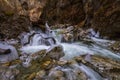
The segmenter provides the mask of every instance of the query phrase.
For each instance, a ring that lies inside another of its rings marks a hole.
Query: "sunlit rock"
[[[59,70],[51,71],[53,70],[51,70],[48,76],[49,76],[49,79],[52,80],[56,79],[61,80],[65,80],[64,76],[64,72],[63,72]]]
[[[33,73],[28,76],[27,80],[31,80],[35,78],[36,74],[34,71]]]
[[[38,21],[40,16],[41,16],[42,12],[41,9],[42,11],[41,7],[37,7],[39,8],[35,8],[29,11],[29,16],[31,21],[33,22],[37,22]]]
[[[46,72],[44,70],[40,70],[40,71],[36,73],[36,75],[35,79],[40,80],[40,79],[44,79],[46,75]]]
[[[61,60],[57,61],[57,64],[61,66],[62,66],[68,63],[68,61],[66,60]]]

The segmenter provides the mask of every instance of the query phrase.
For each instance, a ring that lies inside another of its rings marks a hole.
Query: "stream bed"
[[[45,33],[42,32],[38,30],[38,31],[33,30],[28,33],[22,34],[20,37],[20,46],[17,46],[17,52],[12,46],[8,46],[10,44],[9,43],[3,44],[3,42],[0,43],[0,48],[3,47],[7,46],[13,51],[10,54],[0,55],[0,80],[120,80],[119,73],[120,75],[120,55],[119,55],[108,47],[116,42],[115,41],[107,40],[94,37],[90,37],[83,40],[69,42],[62,42],[63,37],[64,35],[59,33],[62,32],[58,29],[59,30],[50,30],[48,25],[46,24],[47,29]],[[67,39],[67,37],[64,38]]]

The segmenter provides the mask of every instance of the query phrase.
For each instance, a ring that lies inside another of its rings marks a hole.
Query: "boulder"
[[[4,43],[0,43],[0,49],[5,50],[6,50],[8,51],[4,51],[4,55],[3,53],[1,56],[0,54],[0,63],[3,63],[8,62],[14,60],[18,58],[18,54],[16,49],[12,46]],[[5,54],[5,53],[7,53],[9,54]]]
[[[47,57],[49,57],[53,59],[58,60],[62,57],[64,56],[64,52],[62,46],[60,45],[56,45],[51,47],[45,52],[47,53]]]

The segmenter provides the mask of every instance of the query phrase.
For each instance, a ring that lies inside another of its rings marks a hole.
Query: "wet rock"
[[[53,67],[49,72],[48,78],[51,79],[65,80],[86,80],[87,78],[87,77],[80,69],[75,66],[72,67],[71,65],[74,65],[74,62],[73,64],[69,64],[69,65],[66,64],[61,66]]]
[[[64,60],[61,60],[57,61],[57,64],[61,66],[62,66],[68,63],[68,61]]]
[[[82,63],[90,67],[97,72],[103,77],[109,79],[114,79],[119,80],[118,73],[119,75],[119,69],[120,63],[111,59],[98,56],[91,56],[91,61],[87,61],[86,62],[85,57],[82,57],[76,58],[77,61]]]
[[[62,42],[73,42],[73,35],[69,33],[65,33],[64,35],[63,33],[63,37]]]
[[[53,60],[59,60],[62,56],[63,58],[64,54],[62,46],[58,45],[54,45],[49,48],[50,49],[45,50],[41,50],[35,53],[31,54],[25,54],[24,52],[20,58],[22,61],[22,63],[24,67],[28,67],[34,64],[35,63],[39,62],[40,64],[43,60],[45,62],[41,65],[50,67],[49,63],[50,65],[52,61],[53,63]],[[31,61],[33,61],[32,63],[31,65]],[[48,59],[50,60],[47,60]]]
[[[98,61],[99,63],[96,62],[96,66],[98,66],[101,71],[103,71],[104,75],[107,71],[108,73],[105,75],[109,75],[105,77],[110,77],[112,79],[116,76],[117,76],[116,79],[118,79],[119,80],[119,79],[118,75],[119,71],[112,72],[111,70],[118,69],[119,70],[120,63],[110,59],[104,59],[106,58],[101,59],[103,58],[98,59],[100,58],[96,59],[94,57],[95,61],[99,60]],[[94,62],[93,64],[95,64]],[[113,76],[113,74],[114,74],[114,75]]]
[[[31,73],[27,79],[28,80],[33,80],[35,77],[36,73],[34,71],[32,74]]]
[[[62,57],[64,56],[64,52],[62,46],[60,45],[56,45],[51,47],[47,50],[46,54],[47,52],[47,56],[53,59],[58,60]]]
[[[49,75],[48,75],[50,80],[55,80],[56,79],[61,80],[65,80],[64,76],[64,72],[63,72],[59,70],[54,70],[56,71],[50,71]]]
[[[10,49],[0,49],[0,55],[7,54],[9,54],[11,52]]]
[[[11,69],[7,67],[5,68],[6,67],[1,67],[0,72],[1,76],[0,74],[0,79],[3,80],[15,80],[15,77],[19,74],[19,70],[15,69]]]
[[[0,43],[0,48],[3,49],[9,49],[11,51],[9,52],[11,53],[7,54],[0,55],[0,63],[3,63],[8,62],[14,60],[18,58],[18,54],[15,48],[12,46],[5,43],[6,44]]]
[[[40,71],[36,73],[36,75],[35,79],[37,80],[44,79],[44,78],[46,74],[47,73],[43,70],[40,70]]]
[[[115,42],[109,46],[112,50],[119,53],[120,51],[120,42],[118,41]]]
[[[55,64],[55,62],[50,59],[44,59],[42,63],[41,64],[41,69],[45,69],[48,70],[54,66]]]
[[[85,74],[81,71],[79,69],[75,69],[74,72],[77,77],[77,79],[83,80],[87,80],[87,78],[86,74]]]
[[[60,35],[62,39],[61,38],[61,42],[73,42],[74,38],[73,36],[73,32],[74,26],[66,26],[65,28],[61,29],[58,30],[56,34]],[[66,24],[62,25],[65,26],[65,25]],[[60,26],[59,25],[59,27],[60,27]],[[66,27],[67,27],[67,28],[66,29]]]

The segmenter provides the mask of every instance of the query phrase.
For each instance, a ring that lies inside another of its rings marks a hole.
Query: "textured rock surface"
[[[1,38],[15,38],[21,33],[24,31],[28,31],[30,24],[28,19],[24,17],[14,17],[16,16],[12,17],[14,16],[10,17],[4,17],[6,16],[2,17],[2,21],[0,23],[0,32],[1,36],[0,34]]]
[[[119,38],[120,28],[120,0],[33,0],[26,0],[28,1],[22,0],[9,1],[7,0],[0,0],[0,12],[2,12],[9,16],[14,14],[15,13],[21,15],[28,16],[31,21],[34,22],[38,21],[37,25],[38,24],[45,23],[43,22],[47,21],[51,24],[55,24],[60,23],[64,24],[68,23],[74,25],[78,25],[78,27],[76,28],[83,27],[87,27],[85,28],[92,27],[97,31],[98,30],[101,34],[103,36],[107,36],[111,38]],[[0,23],[3,22],[4,19],[1,13],[0,14],[0,19],[1,17]],[[12,25],[10,28],[14,30],[16,30],[15,29]],[[2,34],[3,32],[0,31]],[[5,26],[0,26],[3,27]],[[9,28],[8,26],[7,29]],[[18,20],[17,22],[19,22]],[[26,27],[28,27],[27,25]],[[22,26],[21,28],[23,28]],[[5,31],[4,32],[5,34]]]
[[[120,63],[115,61],[108,58],[106,58],[98,56],[91,56],[91,61],[87,62],[89,61],[83,60],[85,59],[81,57],[77,57],[76,60],[79,62],[81,62],[86,65],[90,67],[97,72],[103,77],[105,78],[109,78],[113,80],[119,80],[120,78],[118,74],[120,73],[119,69],[120,71],[119,65],[120,67]]]
[[[97,0],[95,1],[99,1],[98,2],[100,6],[97,10],[94,10],[94,15],[92,21],[92,27],[96,27],[94,28],[97,29],[101,32],[101,36],[102,35],[108,36],[113,38],[116,37],[120,37],[119,33],[120,35],[120,0],[99,0],[101,1]],[[94,6],[96,6],[95,4]]]
[[[84,20],[85,18],[85,13],[84,13],[82,0],[49,0],[44,9],[43,16],[42,14],[41,18],[47,20],[51,23],[71,23],[75,24],[80,22]]]

